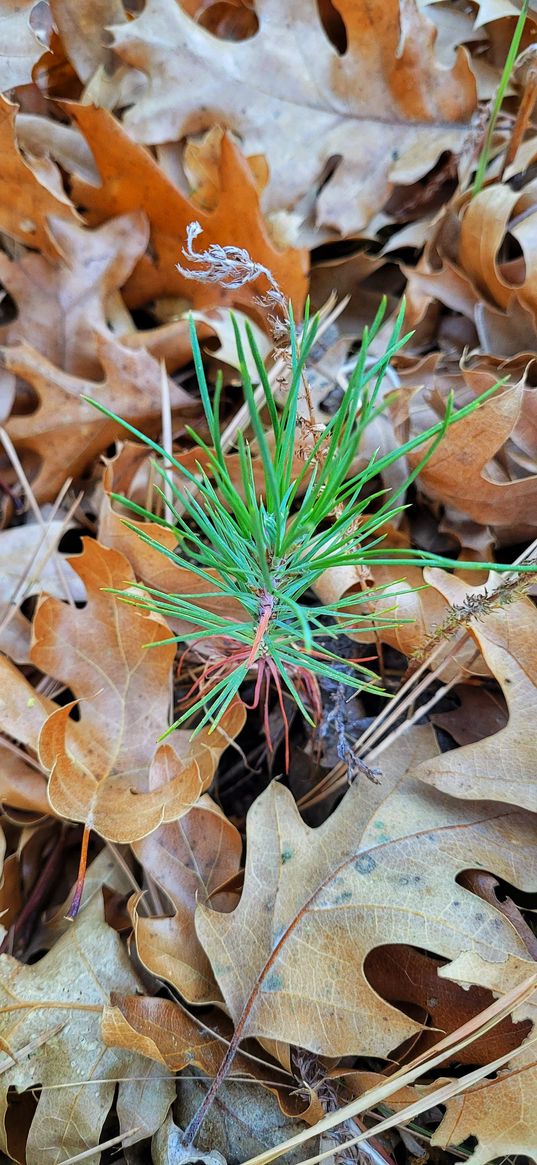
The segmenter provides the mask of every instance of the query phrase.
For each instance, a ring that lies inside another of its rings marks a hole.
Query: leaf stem
[[[83,892],[87,866],[88,848],[91,828],[85,823],[82,839],[81,849],[78,873],[75,889],[71,905],[65,917],[70,920],[74,920],[79,912]]]

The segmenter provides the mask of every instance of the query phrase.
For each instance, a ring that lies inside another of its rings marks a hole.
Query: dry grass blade
[[[537,972],[507,995],[497,1000],[481,1014],[435,1046],[433,1053],[418,1057],[414,1063],[398,1071],[383,1084],[369,1090],[360,1097],[327,1116],[315,1125],[269,1151],[249,1160],[243,1165],[264,1165],[297,1148],[315,1136],[324,1133],[386,1101],[401,1088],[413,1083],[426,1073],[440,1065],[449,1053],[453,1056],[461,1049],[468,1046],[472,1041],[490,1030],[515,1008],[530,998],[537,984]],[[443,1103],[429,1094],[423,1100],[374,1127],[371,1131],[353,1140],[353,1144],[405,1120],[409,1120],[435,1103]],[[512,1057],[512,1051],[494,1063],[467,1075],[467,1087],[479,1080],[489,1071],[495,1071]],[[445,1098],[456,1093],[459,1080],[450,1089]],[[322,1159],[317,1156],[312,1161]]]

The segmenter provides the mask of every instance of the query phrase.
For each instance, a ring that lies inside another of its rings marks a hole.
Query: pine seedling
[[[318,679],[326,677],[360,691],[384,695],[377,676],[360,661],[343,660],[326,645],[341,633],[367,629],[374,633],[397,622],[386,609],[383,625],[376,614],[374,627],[364,607],[384,590],[376,587],[330,603],[318,604],[310,596],[322,573],[334,567],[379,565],[455,567],[461,563],[421,550],[385,549],[383,528],[404,509],[401,499],[453,423],[463,422],[498,386],[457,411],[450,395],[443,420],[386,455],[379,450],[358,473],[353,468],[365,429],[384,407],[380,391],[389,363],[410,337],[402,334],[404,303],[399,310],[383,355],[371,359],[370,349],[385,319],[386,301],[382,302],[371,326],[365,329],[356,365],[338,409],[301,461],[296,456],[297,423],[307,364],[319,328],[319,316],[310,316],[308,304],[299,330],[288,307],[289,379],[284,407],[279,411],[252,329],[246,323],[244,336],[232,316],[242,386],[253,440],[240,430],[237,436],[240,489],[232,479],[221,440],[220,407],[223,377],[219,376],[211,398],[194,325],[190,320],[192,353],[211,444],[189,429],[206,462],[193,473],[171,454],[127,422],[121,424],[159,455],[154,467],[164,485],[159,491],[170,516],[163,520],[127,498],[111,495],[137,516],[169,527],[178,539],[174,552],[125,519],[143,541],[207,585],[207,590],[173,595],[140,583],[120,595],[126,601],[190,627],[170,640],[190,645],[210,640],[215,652],[191,690],[189,706],[164,735],[197,713],[196,733],[210,721],[215,728],[249,676],[256,677],[252,707],[263,702],[265,731],[270,745],[268,717],[270,687],[273,683],[283,715],[288,759],[287,721],[283,695],[286,688],[309,723],[316,723],[321,712]],[[217,258],[220,277],[231,287],[255,278],[255,268],[246,251],[214,246],[201,255],[211,278]],[[423,445],[425,453],[401,487],[391,493],[377,486],[384,469]],[[234,600],[240,615],[235,621],[218,613],[218,599]],[[248,369],[254,365],[263,394],[262,408],[256,402],[256,386]],[[255,483],[254,452],[262,470],[262,492]],[[91,401],[104,415],[120,420],[98,401]],[[481,570],[492,564],[469,562],[464,567]],[[282,296],[274,283],[270,307]],[[215,610],[200,605],[199,599],[210,600]],[[513,567],[493,565],[493,570],[512,571]],[[192,231],[185,254],[192,256]]]

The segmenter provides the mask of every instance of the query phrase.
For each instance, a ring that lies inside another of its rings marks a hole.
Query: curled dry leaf
[[[424,946],[443,958],[453,959],[463,950],[479,953],[485,961],[502,963],[510,952],[524,958],[527,948],[502,915],[456,883],[461,869],[482,865],[518,886],[537,887],[537,850],[531,815],[478,803],[468,804],[446,799],[412,778],[419,752],[432,749],[430,732],[414,729],[411,740],[383,752],[383,785],[355,782],[331,817],[316,830],[306,827],[288,790],[274,782],[253,804],[247,822],[248,844],[244,888],[239,907],[225,915],[200,904],[196,913],[197,931],[235,1025],[237,1040],[247,1034],[292,1042],[323,1055],[371,1054],[387,1057],[402,1040],[419,1031],[421,1026],[379,998],[365,978],[363,964],[368,951],[398,938],[407,945]],[[401,770],[411,764],[406,779]]]
[[[451,507],[482,525],[489,525],[497,531],[504,542],[508,540],[512,530],[516,530],[516,536],[534,537],[537,530],[537,474],[514,481],[507,481],[499,472],[492,477],[488,465],[507,440],[519,419],[524,397],[524,382],[520,382],[512,387],[502,390],[487,400],[460,424],[452,425],[420,474],[419,481],[420,487],[429,498]],[[410,465],[416,465],[424,455],[425,446],[417,453],[409,455]]]
[[[29,342],[52,363],[69,373],[94,380],[102,371],[95,345],[96,332],[111,334],[107,325],[106,300],[126,281],[136,262],[145,251],[149,232],[147,219],[141,211],[113,219],[94,231],[77,224],[49,217],[49,234],[60,256],[54,261],[32,251],[13,261],[0,253],[0,278],[17,305],[17,319],[5,329],[4,343]]]
[[[188,224],[196,218],[204,230],[204,247],[217,243],[245,247],[256,261],[268,267],[284,293],[300,312],[306,292],[306,252],[290,249],[280,252],[272,244],[262,218],[255,183],[248,165],[228,135],[223,137],[220,160],[220,197],[217,207],[208,213],[201,211],[185,197],[153,159],[150,153],[135,141],[105,109],[71,103],[64,106],[75,119],[90,146],[100,173],[102,185],[98,187],[75,180],[73,190],[74,199],[90,212],[91,222],[101,222],[117,214],[142,208],[150,221],[152,259],[148,254],[141,260],[126,286],[125,297],[131,307],[163,295],[183,295],[198,308],[231,302],[251,307],[256,292],[247,286],[231,292],[216,285],[189,281],[175,269],[180,255],[180,240],[185,238]],[[165,38],[170,44],[169,27]],[[173,11],[181,12],[173,3]]]
[[[537,311],[537,211],[531,212],[531,204],[535,202],[535,194],[531,186],[521,191],[514,191],[507,185],[495,183],[489,186],[474,198],[468,199],[462,210],[458,258],[460,265],[470,278],[479,296],[484,296],[506,311],[512,300],[517,301],[534,315]],[[498,258],[507,232],[515,238],[522,252],[522,262],[516,266],[509,264],[500,265]],[[521,221],[510,221],[517,219],[522,212]]]
[[[70,375],[48,361],[28,343],[0,349],[0,360],[6,370],[23,378],[37,394],[39,406],[31,415],[12,415],[6,425],[7,431],[22,457],[37,458],[38,468],[32,477],[32,489],[39,502],[55,498],[66,477],[79,475],[122,431],[121,425],[102,417],[93,406],[80,398],[91,395],[132,423],[143,426],[151,423],[159,425],[162,407],[161,370],[157,361],[144,350],[131,350],[107,335],[94,334],[96,356],[104,372],[104,379],[95,382]],[[183,389],[169,381],[171,407],[192,408],[192,400]]]
[[[505,802],[537,811],[537,744],[534,734],[527,729],[537,714],[537,612],[530,599],[521,597],[511,605],[489,611],[484,617],[471,619],[468,624],[468,632],[479,647],[487,664],[500,685],[507,703],[509,719],[505,728],[482,740],[448,752],[419,766],[417,775],[444,792],[457,797]],[[486,587],[473,588],[440,570],[430,569],[425,572],[428,581],[452,604],[462,604],[469,595],[484,595]]]
[[[100,1132],[119,1087],[118,1115],[122,1132],[137,1128],[131,1143],[151,1135],[162,1123],[175,1094],[174,1082],[160,1066],[158,1070],[146,1058],[106,1048],[100,1033],[101,1014],[113,991],[135,992],[140,986],[117,934],[103,920],[102,897],[98,896],[89,903],[78,919],[39,962],[28,966],[7,955],[0,956],[0,1030],[3,1052],[2,1060],[3,1086],[0,1095],[0,1144],[4,1152],[8,1151],[4,1124],[9,1103],[8,1088],[21,1091],[43,1085],[26,1146],[26,1165],[57,1165],[59,1151],[63,1160],[98,1145]],[[74,1087],[53,1087],[72,1082]],[[88,1160],[98,1161],[98,1151]]]
[[[440,64],[434,53],[435,28],[414,5],[405,4],[403,17],[398,1],[344,0],[337,5],[348,44],[341,56],[327,37],[318,15],[305,0],[289,9],[281,0],[267,0],[256,9],[260,27],[255,36],[235,44],[218,39],[194,22],[174,0],[149,0],[140,16],[114,30],[114,48],[124,62],[147,75],[146,87],[124,117],[127,131],[139,141],[150,143],[174,141],[206,127],[199,105],[217,112],[217,119],[237,132],[247,154],[264,153],[271,173],[263,201],[266,210],[291,209],[308,191],[320,189],[314,213],[318,228],[349,235],[363,230],[376,210],[384,205],[394,184],[414,182],[433,167],[442,152],[459,150],[476,102],[475,81],[466,57],[459,48],[450,69]],[[327,179],[324,170],[335,157],[338,161]]]
[[[204,1012],[203,1021],[175,1002],[159,998],[114,992],[111,996],[111,1006],[104,1008],[101,1028],[103,1040],[107,1046],[124,1048],[148,1057],[175,1072],[194,1067],[200,1068],[210,1079],[216,1074],[227,1048],[232,1032],[232,1026],[228,1018],[218,1011]],[[234,1074],[256,1080],[263,1081],[283,1095],[289,1080],[288,1074],[275,1064],[262,1063],[254,1056],[247,1056],[239,1051],[234,1066]]]
[[[87,604],[81,611],[50,597],[40,603],[34,622],[33,662],[43,671],[65,682],[79,700],[80,723],[70,720],[70,707],[56,709],[42,727],[39,738],[40,761],[50,773],[48,794],[52,808],[61,816],[85,823],[111,841],[126,842],[145,836],[162,822],[175,820],[191,807],[211,781],[219,757],[244,720],[243,705],[236,706],[213,734],[208,730],[190,742],[188,732],[175,732],[168,742],[157,746],[157,739],[168,723],[171,670],[175,651],[173,642],[147,648],[166,638],[166,624],[107,593],[105,588],[124,589],[135,580],[128,562],[121,555],[85,538],[83,555],[70,560],[86,586]]]
[[[138,910],[138,902],[133,903],[136,945],[141,962],[155,975],[171,983],[191,1003],[206,1003],[220,999],[208,959],[197,937],[194,924],[194,913],[198,903],[207,901],[218,887],[236,874],[240,868],[242,847],[241,835],[208,796],[204,796],[181,820],[160,827],[149,836],[135,843],[134,852],[146,872],[173,904],[174,912],[171,917],[147,917],[147,900],[143,913]],[[232,908],[236,903],[236,894],[218,895],[218,909]]]
[[[2,157],[2,171],[0,177],[0,228],[10,236],[52,258],[57,258],[57,248],[48,232],[48,216],[52,215],[74,223],[79,220],[72,204],[64,193],[58,169],[47,159],[34,159],[32,166],[24,159],[17,145],[15,133],[15,115],[18,108],[0,95],[0,146]]]

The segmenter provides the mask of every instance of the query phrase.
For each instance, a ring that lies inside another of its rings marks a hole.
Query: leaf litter
[[[535,6],[525,1],[321,3],[80,0],[6,3],[0,16],[3,167],[0,182],[0,438],[0,669],[1,1149],[9,1159],[36,1165],[117,1159],[238,1165],[271,1159],[392,1162],[537,1157],[535,1039],[536,900],[535,601],[537,439]],[[336,468],[358,432],[337,489],[324,467],[335,431]],[[230,310],[253,343],[237,353]],[[292,522],[300,537],[291,568],[285,556]],[[268,553],[250,599],[247,580]],[[238,550],[256,520],[251,554]],[[311,352],[292,381],[308,334]],[[352,371],[364,360],[357,399]],[[513,43],[519,60],[503,69]],[[303,601],[300,575],[312,571]],[[363,377],[377,366],[375,389]]]

